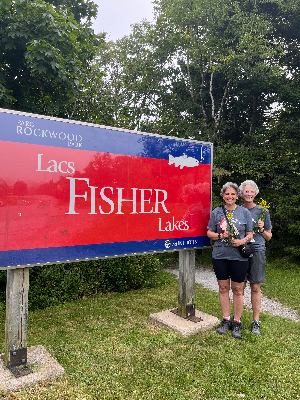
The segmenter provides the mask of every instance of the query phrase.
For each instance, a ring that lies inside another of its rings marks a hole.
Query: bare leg
[[[253,314],[253,320],[259,321],[260,310],[261,304],[261,295],[260,284],[258,284],[250,283],[251,291],[251,299]]]
[[[243,309],[243,298],[244,286],[244,282],[239,283],[231,281],[231,287],[233,294],[233,299],[234,319],[238,321],[239,321],[241,317]]]
[[[230,316],[230,300],[229,296],[230,284],[230,279],[226,279],[228,280],[218,280],[219,290],[219,298],[222,312],[224,317]]]

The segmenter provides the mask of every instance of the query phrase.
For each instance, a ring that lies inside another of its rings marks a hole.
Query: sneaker
[[[242,329],[243,325],[243,324],[241,319],[240,318],[241,326]],[[234,315],[233,313],[232,321],[234,321]]]
[[[232,321],[230,320],[223,319],[223,320],[220,327],[215,331],[220,335],[223,335],[225,333],[229,330],[231,329],[232,325]]]
[[[241,321],[240,323],[233,321],[232,326],[232,336],[237,339],[241,339],[242,337],[241,329],[242,325]]]
[[[260,336],[260,322],[255,320],[254,319],[251,325],[251,332],[252,334]]]

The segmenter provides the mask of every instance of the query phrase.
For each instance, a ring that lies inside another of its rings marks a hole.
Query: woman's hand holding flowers
[[[231,234],[229,231],[223,231],[222,234],[222,239],[228,239]]]
[[[263,222],[260,218],[257,223],[257,226],[259,229],[260,232],[260,229],[264,228],[264,223],[265,225],[264,220]]]
[[[232,242],[233,247],[239,247],[241,245],[245,244],[245,240],[243,239],[232,239],[231,244]]]
[[[255,220],[255,223],[253,229],[254,233],[258,233],[259,231],[261,234],[260,230],[264,228],[264,226],[265,216],[270,206],[270,204],[267,204],[267,202],[261,198],[260,200],[259,207],[261,207],[262,211],[261,215]]]

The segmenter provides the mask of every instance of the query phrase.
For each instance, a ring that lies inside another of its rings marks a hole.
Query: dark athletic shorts
[[[213,267],[215,273],[218,280],[226,280],[230,278],[234,282],[240,283],[244,282],[248,267],[248,259],[245,259],[245,261],[236,260],[220,259],[212,259]]]

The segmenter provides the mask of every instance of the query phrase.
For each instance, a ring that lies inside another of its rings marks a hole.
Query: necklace
[[[232,213],[234,212],[237,207],[237,204],[233,210],[229,210],[225,207],[226,212],[227,214]]]

